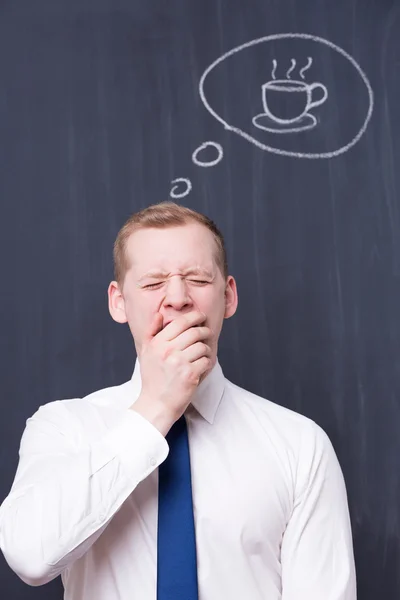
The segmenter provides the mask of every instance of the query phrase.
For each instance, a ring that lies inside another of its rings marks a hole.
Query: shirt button
[[[157,460],[153,457],[152,458],[151,456],[150,461],[151,466],[155,466],[157,464]]]

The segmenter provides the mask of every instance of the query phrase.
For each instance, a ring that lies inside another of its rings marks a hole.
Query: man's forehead
[[[171,271],[184,272],[197,270],[213,274],[217,268],[216,255],[216,246],[212,236],[210,245],[207,240],[203,241],[191,236],[180,238],[176,236],[163,236],[162,232],[166,230],[152,230],[153,235],[161,232],[161,236],[155,235],[151,241],[147,240],[145,244],[141,244],[140,235],[149,230],[143,229],[133,233],[128,240],[127,247],[127,255],[131,268],[141,276],[148,272],[170,273]],[[177,233],[177,228],[168,228],[170,232]]]
[[[207,227],[201,224],[193,222],[184,224],[178,225],[173,225],[162,227],[140,227],[131,232],[128,238],[128,244],[136,243],[140,240],[147,244],[151,244],[154,243],[154,239],[168,241],[171,237],[175,239],[179,238],[183,241],[188,238],[193,239],[203,238],[206,243],[213,241],[213,234]]]

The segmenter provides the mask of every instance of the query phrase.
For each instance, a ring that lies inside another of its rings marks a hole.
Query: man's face
[[[217,345],[224,318],[228,318],[235,313],[237,305],[237,296],[235,280],[231,276],[225,281],[215,259],[217,248],[213,235],[206,227],[197,223],[161,229],[151,228],[140,229],[132,234],[128,240],[126,251],[130,267],[126,274],[121,290],[114,281],[109,286],[109,304],[112,317],[119,322],[128,322],[139,358],[143,338],[156,312],[162,313],[164,327],[178,316],[193,310],[199,310],[206,315],[205,323],[213,332],[212,339],[206,342],[212,347],[212,364],[214,364],[217,352]]]

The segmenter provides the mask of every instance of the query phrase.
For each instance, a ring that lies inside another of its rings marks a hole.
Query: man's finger
[[[206,314],[196,311],[192,311],[194,312],[187,313],[178,317],[172,321],[165,327],[160,335],[164,341],[170,341],[174,339],[189,328],[199,325],[204,322],[206,318]]]
[[[163,326],[163,318],[161,314],[162,313],[157,312],[153,317],[148,329],[145,333],[145,341],[149,342],[162,330]]]
[[[200,341],[210,340],[212,337],[212,332],[210,328],[202,325],[197,325],[199,326],[192,327],[186,330],[177,336],[174,341],[174,349],[182,351],[194,344]]]

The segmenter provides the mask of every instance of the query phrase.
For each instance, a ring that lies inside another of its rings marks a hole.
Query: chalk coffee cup
[[[311,108],[318,106],[324,103],[328,96],[328,92],[326,88],[323,84],[317,82],[311,84],[304,81],[292,80],[272,80],[262,85],[262,101],[265,113],[274,121],[281,124],[289,124],[298,121],[308,113]],[[313,101],[313,92],[319,88],[322,90],[322,97]],[[283,107],[285,114],[285,119],[281,117]]]

